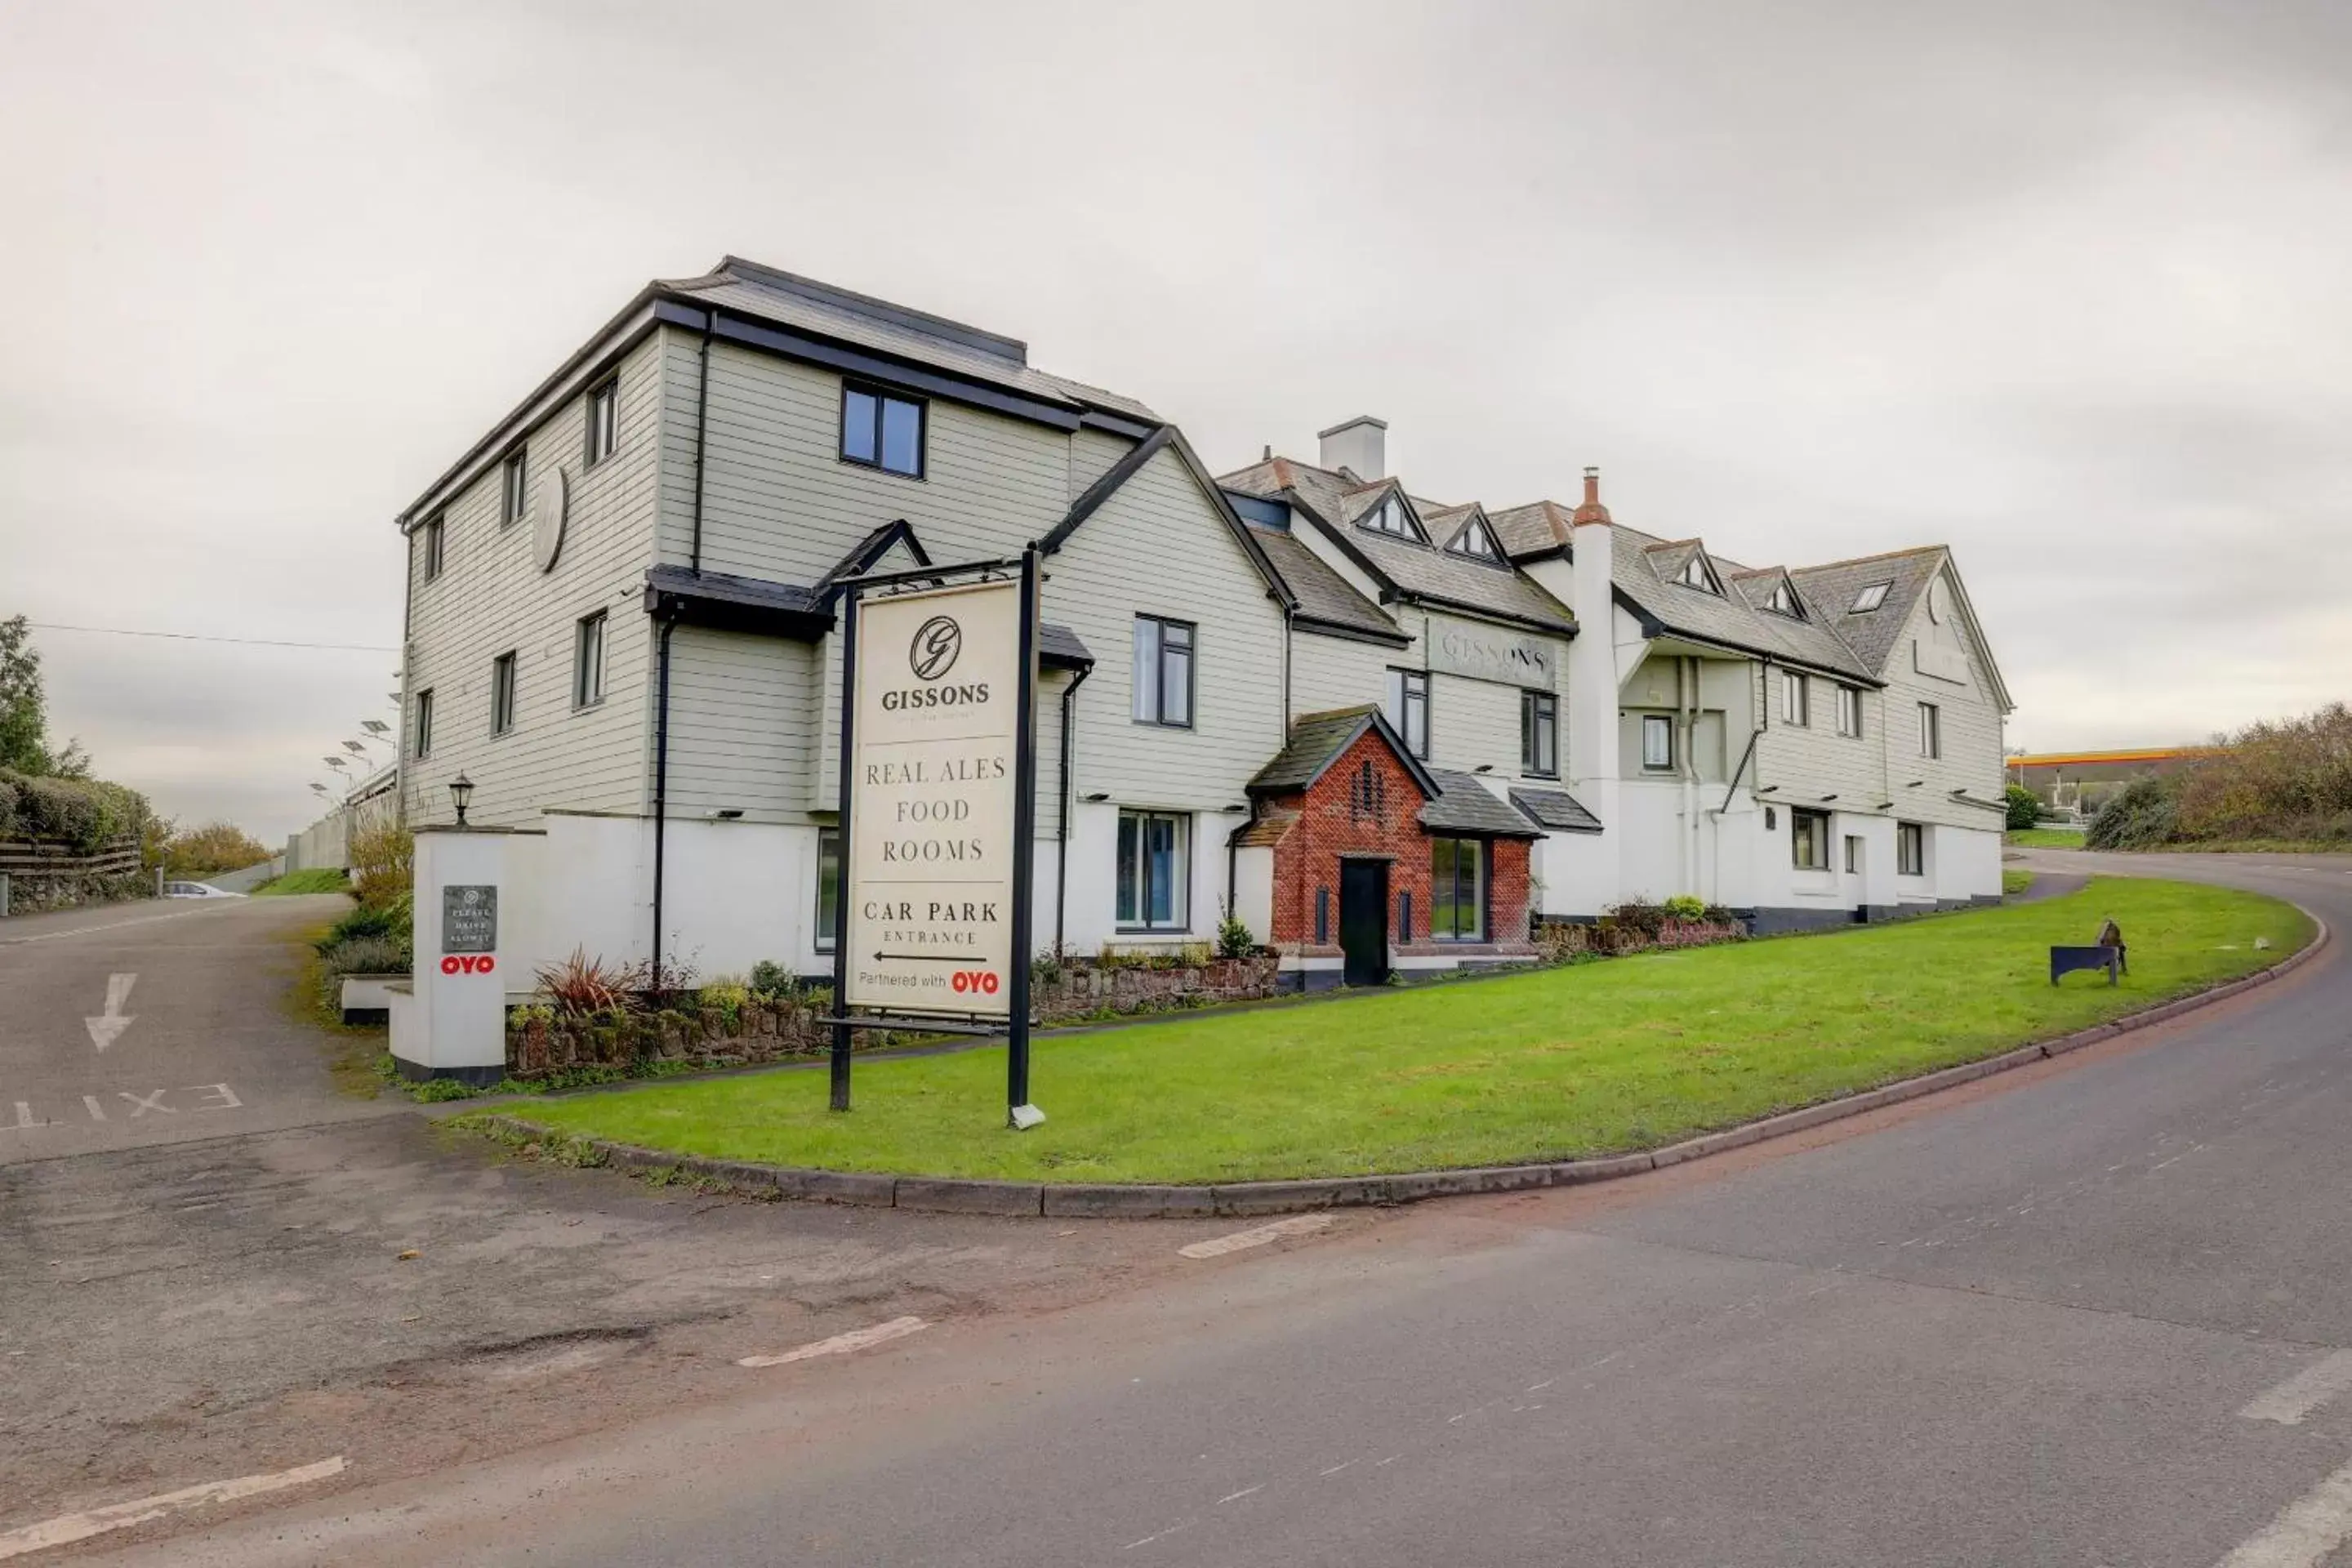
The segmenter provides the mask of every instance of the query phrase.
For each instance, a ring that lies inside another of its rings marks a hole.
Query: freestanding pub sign
[[[1042,1120],[1027,1099],[1030,908],[1035,783],[1034,732],[1037,575],[1034,551],[1018,561],[909,571],[853,581],[846,599],[840,807],[845,854],[835,937],[835,1109],[847,1109],[851,1029],[916,1026],[1006,1035],[1009,1046],[1008,1106],[1016,1127]]]

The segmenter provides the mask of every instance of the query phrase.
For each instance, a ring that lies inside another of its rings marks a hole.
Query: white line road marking
[[[127,1120],[138,1119],[150,1113],[178,1114],[183,1110],[202,1111],[243,1109],[243,1100],[228,1084],[221,1082],[191,1086],[167,1087],[144,1094],[116,1090],[116,1096],[131,1107]],[[12,1101],[15,1111],[14,1122],[0,1121],[0,1131],[31,1131],[67,1124],[37,1112],[32,1102]],[[91,1122],[107,1122],[110,1119],[100,1096],[84,1094],[80,1098]],[[203,1096],[193,1103],[175,1107],[165,1102],[166,1096],[174,1093]]]
[[[833,1354],[847,1353],[911,1334],[929,1326],[924,1320],[914,1316],[903,1316],[880,1324],[838,1335],[773,1355],[756,1355],[739,1359],[737,1365],[747,1368],[766,1368]]]
[[[2271,1524],[2221,1561],[2215,1568],[2313,1568],[2352,1536],[2352,1465],[2347,1465],[2325,1479],[2306,1495],[2281,1512]]]
[[[1352,1459],[1318,1472],[1320,1476],[1326,1478],[1339,1473],[1351,1467],[1360,1461]]]
[[[80,1541],[101,1533],[141,1524],[186,1508],[245,1498],[330,1478],[345,1469],[346,1460],[341,1456],[297,1468],[201,1484],[176,1491],[68,1515],[0,1534],[0,1560]]]
[[[1262,1484],[1231,1493],[1217,1500],[1219,1506],[1248,1497],[1265,1489]]]
[[[189,910],[90,926],[20,937],[0,938],[0,946],[21,945],[121,929],[218,911],[204,910]]]
[[[177,1114],[176,1109],[162,1103],[169,1089],[159,1089],[148,1095],[140,1095],[128,1091],[118,1091],[121,1098],[132,1105],[131,1119],[136,1119],[152,1111],[166,1114]]]
[[[110,975],[102,1016],[85,1017],[85,1024],[94,1046],[102,1053],[137,1019],[122,1013],[137,977],[136,973],[116,973]]]
[[[1179,1247],[1180,1256],[1194,1259],[1207,1258],[1266,1245],[1287,1237],[1309,1234],[1335,1224],[1335,1217],[1328,1214],[1313,1213],[1296,1215],[1257,1227]]]
[[[2337,1351],[2249,1402],[2238,1414],[2244,1419],[2272,1421],[2289,1426],[2297,1425],[2315,1408],[2352,1387],[2352,1351]]]

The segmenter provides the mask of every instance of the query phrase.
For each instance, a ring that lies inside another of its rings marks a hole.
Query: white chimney
[[[1327,469],[1346,469],[1360,480],[1371,480],[1388,477],[1385,451],[1386,421],[1365,415],[1319,432],[1319,466]]]

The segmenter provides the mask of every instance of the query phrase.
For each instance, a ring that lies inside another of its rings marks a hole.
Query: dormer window
[[[1891,582],[1880,582],[1864,587],[1852,604],[1850,613],[1860,614],[1876,610],[1883,605],[1892,586]]]
[[[1475,514],[1464,526],[1447,547],[1450,552],[1490,562],[1499,562],[1502,555],[1484,519]]]
[[[1721,597],[1724,591],[1702,552],[1695,552],[1675,580],[1681,584]]]
[[[1395,492],[1391,492],[1360,520],[1360,525],[1372,531],[1407,539],[1416,538],[1416,532],[1401,498]]]
[[[1805,618],[1801,604],[1790,582],[1784,577],[1775,587],[1768,600],[1765,607],[1773,612],[1801,620]]]

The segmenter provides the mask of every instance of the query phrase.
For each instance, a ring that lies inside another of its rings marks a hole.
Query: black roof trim
[[[919,567],[933,564],[910,523],[904,517],[874,530],[814,585],[818,604],[830,614],[847,586],[845,579],[867,573],[897,545],[903,543]]]
[[[1558,788],[1515,786],[1507,790],[1512,805],[1548,830],[1595,834],[1603,832],[1603,824],[1568,792]]]
[[[1612,584],[1612,596],[1616,605],[1635,617],[1645,638],[1654,640],[1664,636],[1759,660],[1765,664],[1793,668],[1845,685],[1883,689],[1889,684],[1885,680],[1791,657],[1780,651],[1761,649],[1718,637],[1694,633],[1661,623],[1620,586]]]
[[[1401,628],[1392,635],[1385,635],[1350,624],[1326,619],[1309,614],[1294,612],[1292,617],[1293,626],[1312,634],[1365,642],[1384,647],[1409,647],[1414,638]]]
[[[1038,543],[1039,553],[1049,555],[1060,550],[1072,534],[1154,457],[1171,443],[1174,427],[1162,425],[1098,476],[1076,500],[1061,521]]]
[[[684,566],[662,563],[646,571],[644,608],[652,616],[690,626],[779,637],[796,641],[814,642],[834,628],[835,616],[808,587],[720,574],[698,574]]]
[[[1267,585],[1268,595],[1287,610],[1296,609],[1296,598],[1230,501],[1176,425],[1157,426],[1140,443],[1103,473],[1076,500],[1063,520],[1037,544],[1040,555],[1050,555],[1061,550],[1077,529],[1162,450],[1171,450],[1187,468],[1203,493]]]
[[[779,292],[794,295],[818,304],[831,306],[954,343],[1027,367],[1027,344],[1021,340],[729,254],[706,277],[718,278],[731,273],[751,277]]]
[[[1436,800],[1444,791],[1429,770],[1413,753],[1375,705],[1296,716],[1285,746],[1244,788],[1253,795],[1303,793],[1311,789],[1367,731],[1376,731],[1410,774],[1426,800]],[[1305,759],[1289,757],[1294,748],[1311,748],[1318,753],[1313,767],[1303,774],[1284,774],[1264,783],[1287,758],[1295,763]]]

